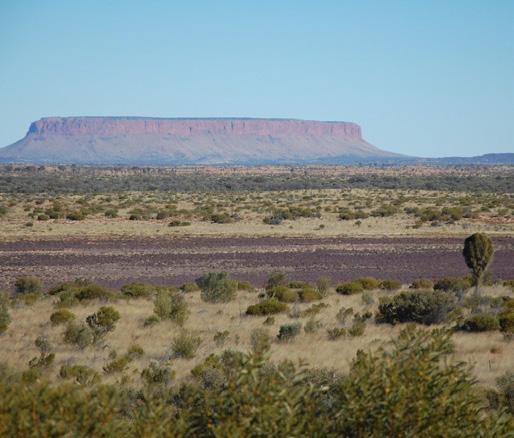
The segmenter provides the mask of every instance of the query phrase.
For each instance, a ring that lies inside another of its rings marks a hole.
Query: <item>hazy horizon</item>
[[[251,6],[228,0],[217,6],[206,2],[170,3],[157,0],[142,5],[135,2],[72,4],[62,1],[0,4],[0,74],[1,116],[0,148],[23,138],[32,121],[51,116],[95,116],[189,118],[275,118],[354,122],[362,126],[363,136],[373,145],[392,152],[425,157],[478,155],[514,151],[514,2],[455,1],[450,4],[440,1],[423,4],[327,1],[315,4],[261,2]]]

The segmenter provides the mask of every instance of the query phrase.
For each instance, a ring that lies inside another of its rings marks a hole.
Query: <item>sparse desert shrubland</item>
[[[35,429],[41,435],[150,436],[508,436],[514,426],[513,408],[514,330],[513,248],[514,220],[512,168],[373,167],[140,169],[4,166],[0,172],[4,189],[0,196],[0,339],[0,436],[29,436]]]

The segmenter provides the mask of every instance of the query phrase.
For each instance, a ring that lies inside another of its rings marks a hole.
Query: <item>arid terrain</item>
[[[77,278],[87,278],[105,286],[119,287],[133,281],[141,281],[162,285],[177,285],[194,280],[202,274],[211,271],[225,271],[242,280],[247,280],[262,287],[272,270],[279,270],[298,280],[315,281],[323,275],[337,282],[365,276],[400,279],[404,284],[419,278],[457,277],[466,275],[468,270],[462,257],[462,237],[375,237],[349,238],[229,237],[197,237],[181,238],[164,237],[160,238],[132,238],[104,239],[24,240],[13,242],[0,242],[0,277],[10,284],[19,276],[30,275],[42,279],[47,286]],[[495,278],[514,278],[514,237],[497,237],[493,240],[496,252],[490,271]]]

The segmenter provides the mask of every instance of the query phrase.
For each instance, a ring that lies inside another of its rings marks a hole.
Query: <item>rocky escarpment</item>
[[[361,129],[356,123],[311,121],[290,119],[206,118],[177,118],[173,119],[128,117],[51,117],[41,119],[31,124],[27,134],[22,140],[0,150],[0,162],[17,162],[96,164],[251,164],[275,163],[356,162],[392,160],[400,156],[376,148],[362,138]]]

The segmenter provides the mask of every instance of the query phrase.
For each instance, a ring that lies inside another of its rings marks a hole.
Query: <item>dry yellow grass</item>
[[[164,321],[150,327],[143,327],[143,321],[153,313],[153,302],[147,299],[119,300],[111,304],[122,314],[115,330],[107,335],[104,347],[89,347],[84,350],[62,343],[64,326],[53,327],[48,319],[55,309],[52,297],[47,297],[29,306],[21,304],[11,310],[12,322],[6,332],[0,336],[0,350],[5,361],[16,369],[26,368],[29,360],[39,354],[33,342],[40,334],[48,337],[56,355],[56,363],[50,374],[56,378],[61,365],[67,362],[88,365],[103,374],[102,368],[109,360],[110,351],[124,354],[130,345],[139,344],[145,351],[144,357],[131,363],[126,374],[138,382],[140,372],[151,360],[162,360],[170,348],[173,337],[180,332],[180,327],[169,321]],[[288,359],[295,361],[303,360],[313,367],[327,367],[345,372],[358,349],[374,349],[391,339],[401,330],[401,326],[379,325],[369,320],[364,335],[356,338],[344,337],[334,341],[327,340],[326,328],[340,326],[335,315],[341,307],[351,307],[356,311],[375,310],[376,304],[370,306],[363,303],[361,295],[341,296],[333,292],[322,301],[328,305],[315,317],[323,326],[318,332],[310,334],[303,332],[292,343],[281,343],[276,340],[276,335],[281,324],[300,321],[304,324],[309,318],[292,318],[286,314],[275,315],[275,324],[267,328],[274,339],[271,352],[273,362]],[[212,353],[218,353],[228,348],[243,350],[249,350],[252,329],[263,326],[264,317],[252,317],[244,315],[247,306],[258,301],[257,292],[239,291],[237,299],[227,304],[209,304],[202,302],[198,292],[188,293],[186,297],[191,313],[184,327],[202,337],[202,342],[194,359],[174,359],[170,362],[179,379],[185,379],[193,367]],[[473,334],[458,332],[453,337],[456,347],[453,360],[468,362],[474,366],[473,372],[481,384],[492,385],[497,377],[514,368],[514,347],[497,332]],[[95,312],[103,303],[96,302],[85,305],[77,305],[71,309],[80,321]],[[217,346],[213,339],[215,332],[228,330],[230,335],[223,347]],[[486,288],[488,294],[514,296],[512,292],[502,287]],[[104,381],[116,380],[120,375],[108,376],[104,375]],[[296,304],[299,311],[307,308],[310,304]],[[376,291],[371,293],[375,299],[386,292]]]

